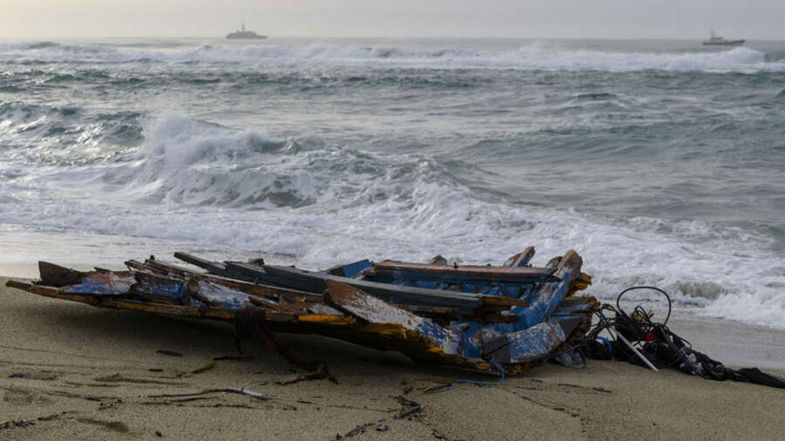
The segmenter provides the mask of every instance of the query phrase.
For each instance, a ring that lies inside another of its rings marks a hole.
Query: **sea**
[[[363,39],[273,38],[257,42],[204,38],[0,41],[0,264],[30,264],[42,259],[64,264],[112,265],[153,255],[171,261],[173,251],[187,251],[215,259],[263,258],[268,262],[320,269],[365,258],[426,261],[439,254],[458,264],[500,264],[529,245],[536,247],[535,266],[574,248],[584,259],[584,271],[594,276],[588,292],[610,302],[626,287],[651,284],[669,292],[676,307],[701,315],[785,329],[785,42],[750,41],[742,48],[705,48],[696,40]]]

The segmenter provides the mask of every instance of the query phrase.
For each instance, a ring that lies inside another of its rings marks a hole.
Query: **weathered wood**
[[[181,279],[176,279],[161,275],[145,272],[136,272],[135,276],[137,283],[131,287],[131,292],[142,299],[158,303],[190,305],[190,294],[186,283]]]
[[[39,261],[38,264],[41,281],[40,283],[48,286],[59,287],[78,284],[80,283],[87,273],[71,269],[47,262]]]
[[[6,286],[26,291],[35,294],[47,297],[73,301],[101,307],[126,309],[161,314],[195,317],[215,318],[229,321],[233,316],[233,311],[204,308],[198,308],[187,306],[160,304],[118,298],[109,296],[67,293],[63,292],[59,288],[38,285],[9,279]]]
[[[528,301],[521,299],[499,296],[484,296],[481,300],[481,304],[484,309],[489,308],[504,308],[508,309],[514,306],[528,306]]]
[[[430,314],[450,316],[455,317],[459,317],[460,310],[456,308],[433,306],[404,305],[399,304],[390,304],[396,307],[415,313],[426,313]]]
[[[234,278],[223,277],[217,275],[193,271],[180,266],[159,261],[153,261],[149,260],[137,267],[141,270],[148,270],[174,277],[180,277],[184,279],[197,278],[201,280],[208,280],[212,283],[222,285],[233,290],[242,292],[250,296],[273,300],[277,302],[298,304],[305,303],[322,303],[322,293],[307,292],[281,287],[248,282]]]
[[[246,306],[250,306],[251,302],[248,295],[213,283],[208,280],[196,278],[190,278],[187,283],[189,290],[192,295],[212,306],[217,306],[232,309],[239,309]]]
[[[177,316],[214,319],[228,321],[233,321],[235,311],[230,309],[211,307],[200,307],[155,303],[108,296],[98,295],[65,293],[54,287],[44,286],[16,280],[10,280],[6,282],[6,286],[46,297],[78,302],[100,307],[125,309],[135,311]],[[292,321],[297,319],[297,314],[270,312],[265,317],[271,321]]]
[[[239,291],[251,296],[266,298],[277,302],[304,303],[320,303],[323,301],[322,294],[260,284],[256,284],[218,277],[211,277],[207,275],[196,275],[189,278],[193,279],[208,280],[212,283],[218,284],[234,290]]]
[[[448,264],[448,260],[442,256],[440,255],[435,255],[429,262],[429,264],[434,265],[446,265]]]
[[[137,272],[103,271],[71,274],[60,268],[52,269],[52,280],[59,283],[70,274],[75,283],[58,288],[13,281],[7,284],[41,295],[80,302],[102,307],[126,309],[158,314],[242,322],[247,311],[263,314],[263,324],[271,330],[325,335],[377,348],[400,350],[414,359],[489,371],[496,370],[488,360],[504,364],[507,372],[520,372],[552,355],[578,331],[585,332],[598,302],[591,297],[569,297],[577,290],[587,287],[592,280],[580,271],[583,262],[573,250],[544,268],[532,268],[525,266],[492,267],[415,264],[385,261],[376,266],[395,282],[367,280],[256,263],[214,262],[188,255],[186,260],[208,270],[208,274],[152,260],[142,263],[130,260],[127,265]],[[341,267],[344,275],[351,275],[358,268],[367,267],[370,262],[361,261]],[[406,286],[406,278],[425,281],[419,286]],[[511,263],[521,265],[526,255],[515,258]]]
[[[327,287],[325,297],[330,305],[366,323],[373,324],[392,325],[418,334],[426,339],[432,340],[433,350],[443,351],[447,353],[454,353],[457,349],[460,337],[452,331],[443,327],[428,319],[391,305],[352,286],[332,280],[326,280]]]
[[[457,326],[444,327],[434,321],[365,293],[357,287],[339,283],[331,277],[321,280],[328,289],[325,298],[335,307],[351,315],[331,314],[298,314],[266,309],[265,319],[273,330],[285,332],[315,333],[382,349],[398,350],[418,360],[492,372],[497,368],[480,358],[483,352],[491,359],[504,364],[507,373],[518,373],[541,361],[567,342],[571,333],[568,323],[573,322],[585,328],[597,301],[589,297],[563,298],[580,276],[580,258],[571,251],[564,256],[556,272],[561,280],[550,289],[540,289],[532,299],[532,307],[523,307],[520,300],[502,297],[480,296],[484,313],[469,317],[464,314],[463,319],[474,321]],[[51,297],[77,301],[107,308],[118,308],[159,314],[233,321],[238,307],[253,302],[254,296],[239,292],[232,294],[249,301],[231,302],[226,307],[177,305],[135,300],[116,295],[68,293],[61,289],[31,284],[26,282],[10,281],[7,285]],[[536,317],[552,316],[553,320],[531,327],[525,324]],[[515,310],[526,311],[526,317],[492,311],[511,307]],[[153,279],[181,283],[179,279],[149,274]],[[214,283],[209,276],[189,278],[197,282]],[[226,286],[214,285],[222,293],[232,290]],[[480,332],[455,331],[458,329],[475,329]],[[423,306],[415,308],[424,312],[430,308]]]
[[[451,283],[458,283],[470,281],[505,282],[515,283],[530,282],[544,283],[558,281],[553,275],[554,268],[515,267],[471,266],[451,266],[402,262],[386,260],[375,264],[372,270],[365,273],[380,277],[387,277],[395,279],[402,278],[422,280],[436,280]]]
[[[578,324],[580,320],[561,320],[541,323],[526,329],[511,333],[505,334],[495,339],[485,343],[485,347],[483,355],[483,359],[492,359],[500,363],[513,364],[545,359],[563,344]]]
[[[546,268],[557,268],[562,260],[563,256],[556,256],[549,260],[546,264]]]
[[[46,262],[39,261],[39,269],[41,276],[41,281],[36,283],[48,286],[60,287],[71,293],[82,293],[87,294],[100,293],[106,295],[120,295],[128,293],[135,280],[131,272],[121,271],[111,271],[100,269],[96,271],[83,272]]]
[[[425,306],[451,307],[458,308],[462,314],[471,314],[482,305],[483,296],[475,294],[395,285],[341,277],[315,272],[309,272],[292,268],[265,265],[263,276],[273,278],[278,283],[286,283],[297,289],[321,292],[326,288],[326,281],[330,280],[346,284],[361,290],[386,302],[395,304]]]
[[[493,302],[506,302],[499,296],[488,296],[460,291],[444,290],[399,285],[352,278],[347,278],[319,272],[310,272],[294,268],[266,265],[260,267],[250,263],[234,262],[216,263],[182,253],[176,253],[176,257],[201,266],[211,272],[216,271],[216,274],[225,274],[234,279],[296,290],[314,293],[322,293],[326,288],[325,280],[330,279],[356,287],[391,304],[428,307],[439,307],[456,308],[459,315],[474,315],[481,313],[478,309],[486,305],[501,305]],[[511,275],[522,276],[514,279],[523,286],[522,277],[543,274],[549,279],[559,280],[549,275],[554,269],[545,270],[534,268],[505,268],[500,271],[502,280]],[[468,277],[473,271],[478,270],[481,275],[494,274],[488,271],[488,267],[467,267],[457,270],[457,273]],[[446,270],[456,273],[456,268],[438,265],[437,270]],[[510,306],[526,304],[508,297]],[[492,299],[484,304],[482,298]]]
[[[347,264],[335,266],[324,271],[325,272],[333,275],[345,277],[354,277],[363,271],[371,267],[372,263],[366,259],[361,260]]]
[[[131,289],[131,286],[135,284],[136,280],[133,273],[125,271],[117,271],[115,272],[92,272],[86,273],[79,283],[61,287],[60,291],[77,294],[99,294],[107,296],[119,296],[128,295]]]
[[[554,274],[560,279],[559,283],[546,284],[538,290],[535,297],[530,300],[530,304],[526,307],[514,307],[513,312],[526,318],[527,326],[532,326],[548,319],[552,313],[561,303],[574,289],[574,281],[579,277],[582,264],[582,258],[574,251],[570,250],[564,256],[559,258],[555,273]]]
[[[35,294],[47,297],[75,301],[92,305],[100,305],[101,302],[99,297],[93,295],[61,293],[58,288],[49,286],[39,285],[27,282],[10,279],[6,282],[6,286],[26,291]]]
[[[260,267],[249,263],[237,262],[225,262],[225,269],[232,275],[229,277],[254,283],[266,284],[315,293],[323,293],[324,287],[315,286],[312,284],[308,284],[301,286],[293,286],[284,278],[269,274],[265,271],[264,266]]]
[[[189,279],[187,283],[190,291],[194,296],[207,303],[213,305],[235,309],[253,304],[266,310],[296,314],[306,312],[311,308],[322,303],[321,295],[318,298],[318,303],[310,299],[306,301],[297,301],[299,298],[289,297],[276,299],[252,294],[237,289],[233,289],[210,278],[196,276]]]
[[[523,267],[528,266],[533,257],[534,257],[535,251],[534,247],[530,246],[525,248],[523,252],[517,254],[511,257],[504,262],[503,266],[519,267]]]
[[[231,273],[226,271],[225,265],[219,262],[214,262],[182,252],[175,252],[174,257],[187,263],[197,266],[206,270],[210,273],[226,277],[232,277]]]
[[[124,262],[124,266],[125,264],[129,269],[130,270],[134,271],[141,270],[143,266],[143,263],[133,259],[131,259]]]
[[[140,270],[145,270],[170,277],[187,278],[197,275],[204,275],[206,273],[177,265],[156,260],[151,260],[147,259],[142,263],[134,262],[135,269]],[[125,264],[130,266],[131,260]]]

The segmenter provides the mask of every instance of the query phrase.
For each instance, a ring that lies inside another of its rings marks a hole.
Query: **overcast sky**
[[[785,40],[785,0],[415,0],[187,0],[0,0],[0,38],[37,39],[51,37],[135,37],[222,36],[238,27],[243,19],[249,29],[273,36],[443,37],[606,38],[705,38],[712,26],[728,38],[767,39]]]

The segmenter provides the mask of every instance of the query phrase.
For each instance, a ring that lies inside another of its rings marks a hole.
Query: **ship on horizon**
[[[717,35],[712,28],[710,39],[702,42],[702,45],[707,46],[740,46],[744,44],[746,40],[742,39],[732,40],[728,40],[721,36]]]
[[[246,30],[245,26],[243,21],[240,30],[227,34],[226,39],[265,39],[268,37],[265,35],[261,35],[256,33],[252,31]]]

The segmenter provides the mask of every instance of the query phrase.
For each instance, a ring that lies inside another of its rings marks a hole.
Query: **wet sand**
[[[455,377],[495,382],[494,377],[414,364],[399,354],[375,351],[322,337],[284,335],[279,339],[293,351],[308,358],[325,361],[339,382],[316,380],[285,385],[277,383],[298,377],[278,355],[255,342],[243,343],[252,360],[217,360],[212,368],[194,374],[218,357],[235,355],[232,326],[103,309],[37,296],[2,286],[0,290],[0,427],[0,439],[157,439],[406,440],[741,440],[781,440],[785,429],[785,390],[740,383],[709,381],[670,371],[656,373],[627,363],[593,361],[583,370],[547,365],[493,387],[462,383],[449,390],[428,393],[421,389]],[[228,392],[201,393],[207,389],[243,388],[265,395],[266,400]]]

